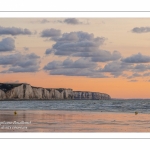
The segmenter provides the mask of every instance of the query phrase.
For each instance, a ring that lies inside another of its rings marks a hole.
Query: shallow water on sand
[[[0,132],[150,132],[150,100],[38,100],[18,101],[0,101]]]
[[[5,111],[0,111],[0,132],[149,132],[150,130],[150,114],[140,114],[140,113],[136,115],[133,113],[110,113],[112,112],[106,113],[101,112],[73,111],[64,111],[42,110],[26,110],[22,111],[20,110],[16,111],[15,115],[14,111],[4,110]]]

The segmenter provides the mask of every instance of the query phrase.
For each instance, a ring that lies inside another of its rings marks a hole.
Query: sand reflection
[[[150,130],[150,114],[140,114],[140,113],[136,115],[133,113],[114,113],[94,112],[87,112],[65,111],[53,111],[49,110],[47,111],[35,110],[33,111],[29,110],[21,111],[17,111],[17,115],[14,115],[14,111],[9,111],[3,110],[5,111],[0,111],[0,121],[1,123],[0,128],[0,132],[149,132]],[[6,124],[9,122],[9,123],[13,122],[14,123],[14,121],[18,123],[19,124]],[[9,128],[6,127],[11,127]]]

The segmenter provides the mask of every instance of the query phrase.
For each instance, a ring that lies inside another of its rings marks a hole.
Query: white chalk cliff
[[[111,99],[111,98],[108,94],[96,92],[82,91],[76,91],[72,92],[74,93],[74,99],[90,99],[88,100],[92,99],[99,100]]]
[[[0,83],[0,98],[1,100],[6,99],[48,99],[46,100],[53,99],[111,99],[109,95],[108,94],[93,92],[74,91],[72,89],[58,88],[48,88],[34,87],[28,84],[21,83],[17,84],[10,84]]]

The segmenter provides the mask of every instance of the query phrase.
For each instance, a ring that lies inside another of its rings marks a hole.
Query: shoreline
[[[59,112],[64,113],[74,113],[72,114],[76,113],[76,114],[80,113],[84,113],[97,114],[134,114],[136,117],[135,112],[111,112],[105,111],[107,112],[103,111],[95,111],[91,110],[93,111],[83,110],[50,110],[46,109],[48,110],[36,109],[0,109],[0,113],[5,112],[10,112],[8,111],[12,112],[17,111],[17,112],[21,111],[19,112],[24,112],[24,111],[28,113],[31,112],[42,112],[57,113],[61,113]],[[137,115],[142,114],[148,114],[146,115],[150,114],[150,112],[148,113],[140,112],[139,111]]]
[[[111,98],[113,99],[0,99],[0,101],[69,101],[67,100],[71,101],[75,100],[76,101],[83,101],[81,100],[88,101],[86,100],[91,101],[106,101],[104,100],[109,101],[119,101],[117,100],[121,101],[125,101],[136,100],[150,100],[150,99],[141,99],[143,98],[139,99],[115,99]]]
[[[1,99],[0,101],[69,101],[67,100],[71,101],[75,100],[76,101],[82,101],[80,100],[88,101],[86,100],[95,101],[100,101],[104,100],[108,101],[110,99],[21,99],[23,100],[19,99]],[[150,99],[149,98],[149,100],[150,100]]]

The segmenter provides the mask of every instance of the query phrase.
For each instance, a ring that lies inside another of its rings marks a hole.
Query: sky
[[[28,83],[34,86],[49,88],[71,88],[75,91],[77,90],[107,93],[113,98],[150,98],[150,49],[150,18],[0,18],[0,83]]]

